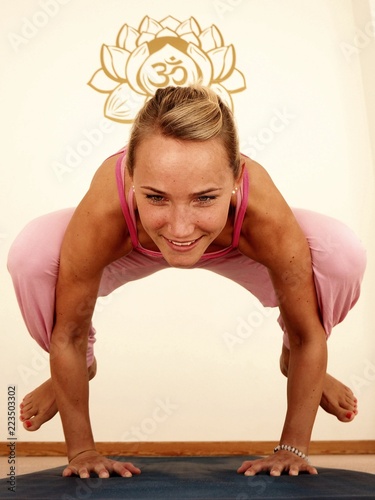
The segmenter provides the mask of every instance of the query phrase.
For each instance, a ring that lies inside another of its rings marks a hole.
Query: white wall
[[[5,264],[9,245],[27,221],[43,213],[78,203],[99,163],[125,143],[130,126],[103,119],[104,94],[97,93],[86,84],[100,65],[99,57],[101,44],[114,45],[118,31],[125,22],[136,29],[145,14],[159,21],[170,14],[180,21],[193,16],[203,29],[216,24],[227,45],[234,44],[237,56],[236,67],[246,76],[247,90],[233,95],[243,150],[265,166],[291,205],[314,209],[342,219],[358,233],[368,249],[369,263],[361,299],[344,323],[336,328],[329,342],[329,370],[357,391],[360,413],[354,422],[346,426],[320,410],[312,439],[375,439],[375,345],[373,341],[374,253],[374,167],[370,134],[375,115],[368,96],[374,52],[374,22],[369,16],[368,1],[330,0],[195,0],[173,3],[168,0],[79,0],[17,0],[8,4],[1,20],[3,70],[1,100],[3,132],[0,203],[2,216],[0,222],[1,293],[0,310],[2,339],[0,415],[6,415],[6,385],[17,384],[19,400],[49,376],[47,356],[29,338],[20,315]],[[284,416],[286,383],[277,368],[282,336],[275,321],[276,311],[262,311],[246,291],[220,277],[206,272],[169,270],[123,288],[99,303],[96,313],[98,376],[91,384],[91,414],[97,441],[174,440],[278,440]],[[67,164],[69,151],[76,150],[91,130],[106,127],[100,139],[60,177],[56,173],[56,164]],[[18,427],[19,440],[58,441],[64,438],[57,417],[33,435]],[[272,130],[275,115],[283,113],[285,125]],[[229,333],[240,340],[231,348],[225,340]],[[0,440],[6,439],[6,424],[0,430]],[[240,334],[252,332],[243,340]]]

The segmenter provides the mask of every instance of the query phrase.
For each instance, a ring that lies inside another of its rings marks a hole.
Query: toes
[[[33,393],[31,392],[24,396],[23,400],[20,406],[22,406],[29,403],[31,398],[32,398]]]
[[[31,432],[39,429],[41,425],[41,423],[37,417],[34,418],[26,420],[23,422],[23,426],[26,430]]]
[[[34,417],[36,412],[34,410],[33,406],[30,404],[23,406],[20,411],[20,420],[23,421],[30,418]]]
[[[30,430],[30,429],[32,426],[32,422],[29,420],[25,420],[23,423],[23,425],[24,429],[29,430]]]
[[[358,413],[357,404],[354,399],[350,398],[350,399],[346,398],[346,400],[339,403],[339,410],[340,410],[337,416],[338,419],[343,422],[349,422],[353,420]]]
[[[356,406],[358,402],[358,401],[351,389],[350,389],[346,387],[346,400],[351,404]]]
[[[349,411],[355,411],[357,408],[357,403],[355,399],[350,398],[346,398],[346,400],[344,404],[341,404],[341,407],[348,410]]]
[[[358,413],[357,404],[357,400],[354,398],[346,398],[346,400],[344,401],[339,402],[339,411],[336,415],[339,420],[343,422],[350,422],[355,418]]]
[[[33,406],[31,400],[30,402],[23,404],[20,406],[20,412],[23,413],[29,412],[32,407]]]
[[[350,422],[355,418],[357,413],[354,411],[345,411],[345,410],[336,415],[339,421],[346,423],[346,422]]]
[[[355,418],[358,413],[357,404],[358,402],[352,390],[328,374],[327,373],[325,386],[321,401],[321,405],[324,410],[336,416],[339,421],[344,422],[350,422]]]

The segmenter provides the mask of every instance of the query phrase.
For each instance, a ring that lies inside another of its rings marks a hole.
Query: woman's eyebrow
[[[150,186],[139,186],[143,189],[155,192],[156,193],[161,195],[165,195],[166,193],[162,191],[157,189]]]
[[[222,191],[223,188],[219,187],[211,187],[192,194],[192,196],[201,196],[210,193],[215,192]],[[143,189],[151,191],[160,195],[166,195],[167,193],[163,191],[153,187],[149,186],[139,186]]]
[[[201,196],[210,193],[215,192],[222,191],[223,188],[219,187],[212,187],[199,192],[193,193],[194,196]]]

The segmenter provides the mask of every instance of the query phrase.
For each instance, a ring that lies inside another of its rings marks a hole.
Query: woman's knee
[[[322,274],[328,275],[333,279],[344,279],[345,281],[352,280],[356,282],[361,282],[366,266],[366,252],[364,247],[355,233],[345,224],[338,220],[328,216],[304,210],[296,210],[296,217],[300,224],[305,234],[309,244],[311,252],[313,266],[316,271]]]
[[[40,217],[29,222],[16,238],[11,246],[9,251],[7,264],[9,272],[13,278],[19,276],[32,278],[36,278],[43,274],[55,275],[58,269],[61,244],[68,223],[71,217],[71,209],[57,212]]]
[[[365,271],[367,258],[365,248],[353,231],[343,224],[339,224],[335,231],[332,228],[326,241],[322,240],[322,245],[320,249],[316,250],[312,250],[312,258],[314,267],[319,267],[320,272],[327,274],[333,279],[340,280],[347,282],[351,281],[357,284],[361,282]]]

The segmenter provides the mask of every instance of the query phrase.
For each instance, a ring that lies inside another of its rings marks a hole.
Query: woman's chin
[[[183,256],[177,256],[163,255],[164,258],[171,267],[176,268],[187,269],[193,267],[199,260],[201,256],[195,257],[185,255]]]
[[[162,246],[161,244],[159,248],[164,258],[170,266],[180,268],[188,268],[194,266],[200,259],[204,253],[207,247],[203,243],[202,238],[198,238],[193,244],[189,245],[179,245],[173,244],[170,240],[164,241]]]
[[[181,252],[177,251],[172,251],[169,249],[162,249],[162,254],[164,258],[171,267],[180,268],[191,268],[199,261],[204,252],[195,250]]]

